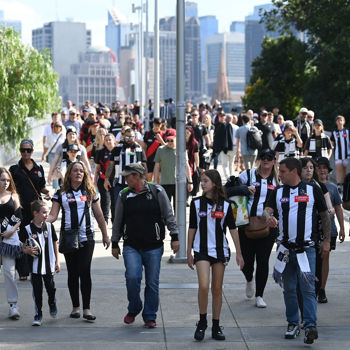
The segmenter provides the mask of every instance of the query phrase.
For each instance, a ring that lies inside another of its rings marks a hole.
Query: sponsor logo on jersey
[[[299,196],[295,196],[295,202],[309,202],[309,196],[307,195],[297,195]]]
[[[198,213],[199,217],[203,217],[207,216],[207,212],[203,211],[201,211]]]
[[[284,197],[280,199],[280,202],[283,203],[288,203],[289,202],[289,198],[288,197]]]

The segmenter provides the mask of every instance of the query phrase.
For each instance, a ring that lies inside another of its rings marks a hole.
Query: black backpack
[[[253,126],[248,130],[246,137],[247,145],[251,150],[261,149],[262,147],[262,139],[260,130],[257,127]]]

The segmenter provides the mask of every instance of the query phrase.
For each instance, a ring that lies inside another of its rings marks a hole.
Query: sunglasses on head
[[[20,148],[20,152],[22,153],[26,153],[24,152],[28,153],[32,153],[33,151],[33,149],[31,148]]]

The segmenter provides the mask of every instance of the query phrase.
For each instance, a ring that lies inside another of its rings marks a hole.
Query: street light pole
[[[175,258],[170,259],[171,262],[184,263],[186,262],[186,197],[186,156],[185,133],[185,54],[185,34],[184,30],[185,26],[185,11],[184,0],[177,0],[177,18],[176,29],[177,33],[176,38],[176,70],[177,74],[176,83],[176,152],[176,215],[179,232],[180,248]]]
[[[154,118],[159,118],[160,112],[160,104],[159,91],[160,87],[159,80],[159,21],[158,4],[158,0],[155,0],[155,13],[154,34]]]
[[[148,35],[149,35],[148,30],[148,10],[149,12],[148,4],[148,0],[146,0],[146,10],[145,8],[146,14],[146,20],[145,41],[145,48],[144,52],[145,58],[145,71],[146,69],[145,76],[145,124],[144,122],[145,127],[145,131],[148,131],[150,123],[149,122],[149,111],[148,107],[149,93],[148,88],[149,90],[149,67],[148,56],[149,58],[148,52],[149,48]]]

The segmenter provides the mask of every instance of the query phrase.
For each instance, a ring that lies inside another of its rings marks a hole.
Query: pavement
[[[57,295],[58,316],[55,320],[50,317],[46,299],[46,292],[44,292],[43,323],[41,327],[32,327],[34,308],[30,281],[22,282],[18,280],[20,317],[16,322],[7,318],[8,309],[2,276],[0,279],[0,349],[43,349],[47,350],[66,349],[124,349],[128,350],[189,349],[227,349],[244,350],[306,349],[311,347],[303,343],[303,332],[295,340],[285,340],[283,336],[286,328],[282,290],[272,279],[270,273],[264,296],[267,306],[266,310],[255,308],[254,299],[245,298],[245,281],[235,262],[234,251],[225,273],[223,296],[223,303],[220,322],[227,341],[216,341],[211,338],[211,330],[209,326],[204,340],[200,343],[192,339],[198,318],[197,291],[197,279],[196,272],[189,269],[186,264],[172,264],[168,262],[171,255],[170,240],[166,238],[160,278],[160,302],[156,329],[144,329],[141,316],[137,317],[134,325],[123,324],[123,318],[127,311],[127,302],[123,261],[114,259],[102,246],[100,233],[96,232],[97,241],[92,264],[92,292],[91,309],[98,319],[93,324],[80,319],[70,319],[71,303],[67,286],[67,272],[64,261],[64,256],[60,255],[62,271],[55,276]],[[350,348],[350,324],[348,295],[350,288],[349,261],[350,251],[350,241],[347,237],[345,242],[337,245],[337,250],[331,253],[330,264],[330,274],[326,291],[329,302],[318,306],[318,320],[319,338],[312,347],[319,349],[331,349],[344,350]],[[209,293],[208,321],[211,319],[211,298]],[[275,252],[274,247],[270,261],[271,269],[274,262]],[[346,233],[349,232],[348,218],[346,220]],[[34,153],[34,159],[40,159],[39,153]],[[47,174],[47,164],[45,170]]]

